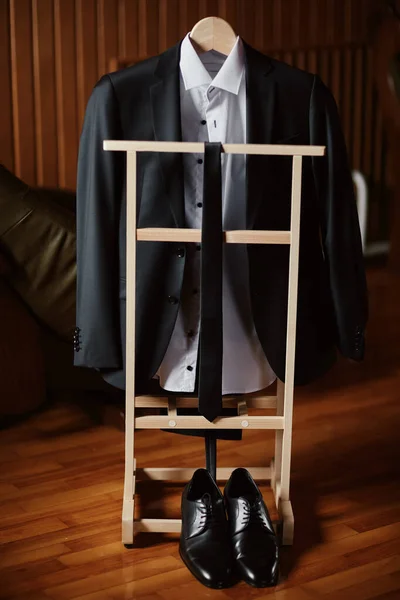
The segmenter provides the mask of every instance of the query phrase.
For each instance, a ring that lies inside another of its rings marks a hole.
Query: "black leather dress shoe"
[[[275,586],[278,582],[279,572],[279,545],[268,510],[263,500],[261,492],[248,471],[242,467],[233,471],[225,487],[224,494],[228,514],[234,558],[237,572],[245,582],[255,587]]]
[[[233,559],[228,524],[225,511],[223,496],[214,480],[206,469],[197,469],[190,482],[185,486],[182,496],[182,527],[179,548],[181,558],[193,575],[206,586],[213,588],[221,588],[228,587],[235,582],[233,575]]]

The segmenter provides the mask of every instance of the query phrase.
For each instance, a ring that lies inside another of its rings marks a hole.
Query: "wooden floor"
[[[324,599],[400,599],[400,489],[399,485],[400,443],[400,278],[388,274],[382,267],[368,269],[371,317],[367,333],[367,353],[364,363],[354,363],[342,358],[327,376],[308,386],[296,388],[294,419],[291,497],[295,516],[295,546],[283,548],[281,564],[282,580],[276,589],[253,589],[242,583],[223,591],[208,590],[195,580],[183,565],[178,554],[177,535],[138,534],[135,547],[127,550],[119,541],[123,476],[123,434],[109,418],[105,426],[97,419],[100,412],[65,399],[20,423],[0,431],[1,482],[0,487],[0,534],[1,548],[0,597],[14,600],[65,599],[93,600],[138,598],[142,600],[274,598],[288,600]],[[201,440],[163,432],[140,431],[137,436],[138,444],[137,461],[140,466],[205,466]],[[263,466],[270,461],[274,434],[245,431],[242,442],[219,441],[219,466]],[[178,518],[181,487],[155,484],[140,487],[141,512],[147,516],[167,515]],[[261,486],[274,518],[271,491]]]

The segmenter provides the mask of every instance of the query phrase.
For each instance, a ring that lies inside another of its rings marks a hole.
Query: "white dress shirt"
[[[213,50],[198,56],[187,34],[181,45],[180,68],[180,89],[182,141],[195,142],[246,143],[246,89],[243,45],[239,37],[228,57]],[[223,355],[222,394],[246,393],[265,388],[277,378],[262,349],[253,323],[250,300],[247,250],[244,244],[223,244]],[[197,244],[188,243],[183,288],[177,319],[166,353],[155,377],[159,377],[159,385],[168,391],[194,392],[200,323],[200,269],[201,249]],[[245,155],[222,154],[222,186],[223,230],[246,229]],[[185,215],[187,227],[201,229],[202,217],[203,171],[203,154],[183,154],[184,176]]]

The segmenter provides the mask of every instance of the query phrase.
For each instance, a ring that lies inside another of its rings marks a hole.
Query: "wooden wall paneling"
[[[376,134],[378,122],[378,98],[376,89],[374,84],[372,90],[371,126],[371,143],[369,161],[369,171],[371,184],[374,180],[375,176],[375,166],[377,162],[375,156],[377,148],[376,145]]]
[[[0,38],[1,42],[0,63],[0,87],[2,91],[0,95],[0,163],[10,170],[14,170],[13,112],[12,105],[11,64],[10,16],[9,5],[9,0],[0,0]]]
[[[318,71],[318,53],[315,49],[310,49],[307,54],[307,70],[315,75]]]
[[[329,14],[329,8],[328,3],[331,0],[313,0],[312,6],[310,8],[310,12],[309,16],[310,20],[308,42],[306,39],[306,43],[309,47],[322,46],[329,44],[329,30],[332,29],[333,23],[331,22],[331,18]],[[331,37],[333,41],[333,31],[331,31]],[[341,0],[334,0],[337,2]]]
[[[300,25],[299,21],[300,17],[300,2],[297,0],[285,0],[280,3],[280,8],[279,19],[281,32],[280,37],[280,44],[285,50],[298,49],[299,31]]]
[[[100,77],[109,71],[109,65],[110,59],[118,55],[118,4],[113,0],[97,0],[97,31],[98,53],[98,77]]]
[[[381,10],[381,4],[380,0],[352,0],[350,8],[351,14],[351,28],[349,42],[363,43],[370,38],[370,27],[371,23],[370,19],[377,10]]]
[[[261,50],[266,47],[265,38],[265,32],[266,26],[265,22],[266,8],[266,2],[263,0],[254,0],[254,35],[253,44],[257,49]]]
[[[36,185],[35,142],[35,118],[33,84],[32,43],[32,11],[31,0],[10,0],[11,63],[12,73],[13,130],[14,134],[14,173],[30,185]]]
[[[354,9],[357,0],[344,0],[343,15],[342,13],[341,17],[343,36],[343,43],[349,43],[359,41],[354,37],[352,35],[353,21],[358,21],[357,9],[355,10],[354,15],[352,9]]]
[[[333,37],[332,42],[335,44],[341,44],[345,43],[345,24],[347,16],[346,4],[347,0],[329,0],[330,8],[330,12],[332,20],[332,29]]]
[[[262,27],[261,37],[262,45],[259,49],[266,51],[271,55],[272,51],[274,48],[274,22],[272,13],[273,5],[274,0],[261,0],[260,4],[263,4],[261,25]],[[250,43],[251,45],[251,40],[248,40]]]
[[[198,15],[198,1],[190,3],[191,5],[185,0],[178,0],[177,12],[175,18],[177,21],[177,41],[183,39],[186,34],[191,30],[195,23],[199,20]]]
[[[139,33],[138,37],[139,41],[139,55],[142,57],[155,55],[159,53],[159,4],[158,0],[139,0]]]
[[[361,43],[366,39],[368,34],[367,29],[367,16],[368,0],[351,0],[349,3],[349,14],[350,26],[346,37],[348,42],[354,42]],[[379,4],[374,0],[375,4]]]
[[[353,115],[354,107],[353,103],[354,81],[354,73],[353,64],[354,50],[351,48],[344,48],[343,83],[342,87],[343,93],[343,99],[341,107],[341,117],[350,159],[351,162],[353,158]]]
[[[126,0],[118,0],[118,49],[118,56],[123,57],[127,57],[128,55],[126,45],[126,28],[127,22],[126,13],[127,5]],[[132,51],[128,56],[134,57],[138,52]]]
[[[180,33],[179,12],[179,0],[159,0],[159,52],[161,52],[178,42],[181,37]]]
[[[54,0],[56,80],[56,94],[58,141],[58,161],[59,183],[61,188],[75,189],[76,183],[76,155],[78,143],[77,89],[76,47],[75,32],[75,4],[69,0]]]
[[[380,198],[379,194],[381,190],[378,179],[380,170],[381,158],[379,155],[381,150],[381,138],[380,134],[381,118],[379,110],[377,90],[373,85],[372,94],[372,108],[371,131],[370,175],[369,179],[370,187],[370,201],[369,205],[370,225],[370,234],[373,241],[379,239],[380,230],[379,223],[379,204]]]
[[[387,136],[382,127],[381,136],[381,142],[382,146],[380,155],[381,157],[380,174],[379,178],[380,186],[379,201],[380,207],[379,214],[380,234],[379,239],[384,239],[387,231],[391,231],[391,214],[393,199],[394,201],[393,187],[391,187],[390,177],[389,173],[390,167],[388,163],[388,143]]]
[[[283,0],[274,0],[272,7],[272,11],[271,18],[273,25],[272,35],[271,39],[272,39],[273,48],[282,48],[282,38],[283,40],[282,31],[282,23],[283,19],[282,10],[283,9],[282,4]]]
[[[194,2],[190,0],[181,0],[179,3],[179,25],[180,39],[182,39],[193,27],[200,19],[199,14],[199,2]]]
[[[36,183],[40,186],[56,187],[58,183],[57,144],[56,97],[55,67],[54,54],[54,10],[53,0],[32,0],[33,44],[34,102],[35,107],[36,147]]]
[[[318,69],[318,73],[321,78],[326,85],[330,88],[330,80],[331,58],[331,49],[323,49],[319,52],[318,61],[319,62]]]
[[[342,86],[341,78],[342,72],[342,50],[339,48],[334,48],[332,52],[331,82],[331,90],[335,98],[337,104],[340,112],[342,101],[342,94],[341,96]]]
[[[353,112],[353,119],[352,128],[354,132],[353,147],[353,153],[352,168],[354,169],[361,170],[362,166],[361,154],[362,150],[362,145],[364,133],[363,121],[364,107],[364,47],[359,47],[355,49],[354,64],[355,71],[354,78]]]
[[[293,22],[292,34],[293,38],[293,46],[298,49],[300,45],[300,33],[302,26],[303,21],[302,10],[302,0],[293,0],[294,4],[292,16]]]
[[[335,37],[336,33],[335,28],[335,4],[337,4],[337,0],[326,0],[324,1],[326,13],[326,18],[324,30],[326,44],[331,45],[335,44]]]
[[[218,6],[218,0],[197,0],[198,4],[199,12],[199,20],[208,16],[220,16]],[[189,0],[190,2],[193,0]]]
[[[288,64],[293,65],[294,65],[294,57],[295,53],[291,51],[287,51],[283,53],[282,60]]]
[[[241,25],[238,19],[238,4],[240,0],[218,0],[218,16],[222,18],[228,22],[232,27],[238,34],[241,30]]]
[[[370,23],[369,19],[370,15],[372,16],[376,9],[381,9],[381,7],[376,0],[360,0],[357,14],[361,15],[360,16],[360,25],[358,35],[357,37],[360,42],[370,38]]]
[[[384,134],[383,129],[383,120],[381,111],[377,102],[376,107],[376,117],[374,135],[374,139],[373,143],[374,147],[373,175],[373,180],[376,182],[383,182],[383,167],[382,163],[383,143],[383,138]]]
[[[372,135],[373,117],[373,64],[372,49],[368,47],[366,51],[365,74],[365,89],[364,93],[365,99],[364,124],[364,141],[363,145],[362,168],[363,172],[369,177],[371,174]]]
[[[76,14],[76,47],[77,69],[77,103],[78,133],[80,134],[82,128],[84,115],[88,99],[98,79],[97,29],[97,21],[96,0],[76,0],[75,8]]]
[[[298,68],[305,70],[306,68],[306,52],[304,51],[300,51],[300,50],[295,53],[295,66]]]
[[[237,9],[238,31],[245,41],[250,40],[254,43],[255,35],[255,26],[256,16],[255,12],[256,8],[256,4],[255,0],[251,0],[245,1],[242,0],[238,2]]]
[[[138,13],[138,0],[118,0],[118,52],[118,56],[125,57],[138,57],[138,48],[139,44],[138,35],[139,28]]]
[[[312,32],[312,23],[315,19],[316,15],[314,9],[313,11],[314,0],[302,0],[299,3],[299,15],[297,31],[298,38],[297,45],[298,48],[306,48],[309,43],[310,35],[311,30]]]

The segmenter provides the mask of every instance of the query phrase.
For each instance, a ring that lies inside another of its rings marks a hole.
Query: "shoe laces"
[[[199,525],[202,529],[204,526],[212,524],[215,520],[215,516],[213,510],[210,493],[206,492],[208,493],[203,494],[199,507],[201,514]]]
[[[270,531],[266,523],[262,505],[260,501],[256,500],[255,502],[251,503],[246,500],[243,503],[243,516],[242,525],[246,526],[251,523],[261,523],[266,530]]]

